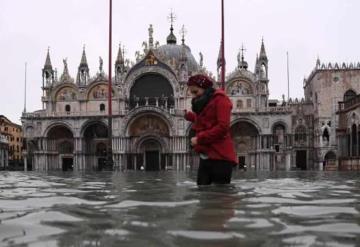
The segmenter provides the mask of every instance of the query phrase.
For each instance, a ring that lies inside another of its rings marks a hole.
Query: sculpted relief
[[[89,95],[89,99],[106,99],[108,96],[108,86],[104,84],[102,85],[98,85],[93,88],[90,92]]]
[[[77,95],[74,89],[70,87],[64,87],[57,93],[56,100],[59,101],[70,101],[75,100],[77,99]]]
[[[167,124],[160,118],[155,116],[149,115],[145,115],[147,116],[142,116],[138,118],[131,124],[129,134],[132,136],[140,136],[146,133],[147,134],[157,134],[161,136],[169,136],[169,130]]]
[[[230,95],[235,96],[239,96],[252,94],[252,90],[250,85],[246,82],[242,81],[234,81],[230,87],[229,87],[228,91]]]

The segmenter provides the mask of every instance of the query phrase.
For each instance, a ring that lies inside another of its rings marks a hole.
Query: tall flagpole
[[[224,91],[225,87],[225,52],[224,45],[225,47],[224,38],[224,0],[221,0],[221,21],[222,19],[221,28],[221,64],[221,78],[222,88]]]
[[[25,61],[25,81],[24,85],[25,83],[24,88],[24,108],[23,112],[26,113],[26,102],[27,98],[26,100],[27,94],[27,64]]]
[[[290,85],[289,74],[289,55],[287,51],[286,55],[287,53],[287,80],[288,86],[287,84],[288,88],[288,95],[287,100],[289,101],[290,94],[289,83]]]
[[[108,168],[112,168],[113,164],[112,153],[112,72],[112,21],[112,0],[109,0],[109,64],[108,62],[109,69],[108,90],[108,145],[107,160],[107,164]]]

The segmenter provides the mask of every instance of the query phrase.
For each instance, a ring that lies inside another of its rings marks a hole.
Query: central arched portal
[[[255,167],[256,159],[256,153],[257,139],[259,132],[257,128],[251,123],[244,121],[240,121],[231,126],[231,132],[233,139],[240,167],[244,166],[251,167]]]
[[[155,139],[148,139],[141,144],[140,149],[140,153],[142,153],[143,161],[143,166],[146,171],[158,171],[162,169],[161,164],[162,145]]]
[[[132,153],[128,154],[127,163],[127,169],[154,171],[165,170],[167,165],[170,165],[170,155],[168,152],[167,143],[169,143],[169,126],[163,118],[155,114],[147,113],[149,114],[142,115],[136,118],[130,125],[128,129],[128,133],[132,147]]]

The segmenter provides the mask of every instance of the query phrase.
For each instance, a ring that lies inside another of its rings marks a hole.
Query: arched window
[[[325,128],[323,132],[322,137],[324,145],[327,145],[329,141],[330,137],[330,136],[329,132],[327,128]]]
[[[285,126],[282,124],[276,124],[273,128],[274,144],[280,144],[284,143],[285,135]]]
[[[71,109],[71,106],[70,105],[66,105],[65,107],[65,111],[68,113],[70,113]]]
[[[345,92],[344,97],[344,102],[347,101],[356,96],[356,94],[353,90],[349,90]]]
[[[247,101],[247,108],[251,108],[252,107],[251,100],[252,99],[247,99],[246,103]]]
[[[105,104],[100,104],[100,110],[101,112],[105,111]]]
[[[267,78],[267,73],[265,64],[263,64],[261,65],[260,76],[262,78]]]
[[[237,100],[237,109],[242,109],[243,107],[243,101],[241,100]]]
[[[305,126],[302,125],[298,126],[295,130],[295,142],[299,142],[302,143],[306,142],[306,130]]]

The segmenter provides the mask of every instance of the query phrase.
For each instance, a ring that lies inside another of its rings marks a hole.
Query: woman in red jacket
[[[236,155],[230,133],[230,120],[232,105],[231,101],[226,95],[223,90],[216,90],[212,87],[213,83],[211,79],[204,75],[194,75],[188,79],[188,89],[192,95],[192,111],[185,111],[185,119],[189,121],[193,122],[191,129],[193,134],[191,138],[191,145],[200,156],[200,162],[197,180],[197,185],[207,185],[212,183],[219,184],[229,184],[231,181],[232,167],[237,164]]]

